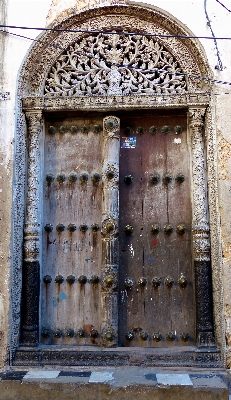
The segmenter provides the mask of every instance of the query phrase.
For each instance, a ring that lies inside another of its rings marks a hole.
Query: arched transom
[[[66,51],[58,58],[51,68],[46,79],[45,92],[45,96],[53,96],[58,94],[62,96],[83,95],[119,95],[142,94],[183,93],[187,90],[187,83],[181,67],[179,63],[176,59],[165,47],[154,38],[140,35],[111,34],[101,33],[82,36],[80,39],[68,47]]]

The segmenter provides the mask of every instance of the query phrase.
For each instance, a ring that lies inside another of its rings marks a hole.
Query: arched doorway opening
[[[76,365],[114,363],[120,364],[145,363],[151,365],[189,365],[220,366],[220,353],[215,344],[212,296],[210,241],[204,132],[206,110],[210,104],[209,85],[200,76],[207,77],[209,72],[203,53],[197,43],[174,36],[188,33],[181,26],[159,11],[138,6],[115,6],[99,8],[70,17],[59,25],[60,30],[45,33],[39,42],[33,46],[22,68],[19,81],[19,94],[22,99],[22,107],[19,111],[17,149],[27,144],[28,154],[21,153],[21,162],[16,165],[17,174],[27,178],[25,203],[21,198],[17,217],[18,229],[15,233],[15,265],[22,264],[22,276],[16,267],[13,273],[14,285],[22,279],[22,286],[17,283],[13,300],[12,316],[20,310],[21,320],[14,319],[12,341],[15,365],[44,363]],[[24,260],[19,257],[23,226]],[[19,182],[15,193],[18,197],[24,188]],[[132,26],[136,26],[137,35],[132,34]],[[139,348],[138,356],[134,356],[134,348]],[[26,210],[23,222],[22,209]]]

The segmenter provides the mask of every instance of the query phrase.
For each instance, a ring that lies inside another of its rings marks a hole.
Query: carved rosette
[[[103,126],[103,170],[102,179],[103,183],[102,204],[102,213],[103,219],[101,232],[102,234],[102,257],[103,261],[102,265],[101,278],[102,286],[101,284],[102,324],[101,329],[102,345],[108,347],[113,347],[117,345],[118,339],[118,265],[118,250],[119,252],[118,239],[119,193],[119,148],[120,120],[116,117],[112,116],[104,117]]]
[[[28,132],[28,164],[27,185],[26,208],[26,212],[24,232],[24,251],[22,303],[22,329],[21,338],[23,345],[32,346],[36,346],[38,342],[39,304],[39,231],[40,225],[39,214],[40,206],[39,202],[40,196],[40,185],[41,153],[42,112],[32,111],[26,113]]]
[[[108,240],[111,240],[112,237],[114,237],[118,236],[118,220],[114,219],[116,218],[109,218],[111,217],[107,218],[103,221],[102,220],[102,225],[101,232],[104,237]]]
[[[104,165],[102,172],[102,177],[104,184],[105,189],[116,189],[117,191],[119,180],[119,175],[118,170],[119,172],[119,168],[118,164],[117,164],[113,163],[115,164],[110,164]]]
[[[213,327],[212,293],[210,255],[210,232],[208,220],[207,197],[206,170],[204,142],[203,132],[204,126],[204,120],[205,108],[199,108],[197,109],[190,109],[189,114],[189,124],[191,140],[192,154],[192,176],[193,180],[192,184],[193,190],[193,220],[192,224],[193,246],[195,273],[196,303],[197,313],[197,334],[199,347],[214,347]]]

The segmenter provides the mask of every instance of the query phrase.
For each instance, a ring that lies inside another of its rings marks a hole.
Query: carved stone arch
[[[178,38],[170,35],[184,36],[193,34],[188,29],[166,13],[154,7],[131,5],[99,7],[71,15],[56,25],[57,30],[44,32],[31,48],[19,74],[18,87],[18,111],[16,133],[15,196],[13,252],[12,295],[12,324],[11,347],[12,361],[20,366],[25,358],[36,364],[36,354],[32,351],[24,352],[19,349],[15,352],[21,342],[26,345],[38,347],[38,330],[39,312],[38,308],[40,251],[41,229],[40,223],[41,205],[39,199],[42,188],[39,177],[42,158],[41,144],[43,128],[42,115],[46,112],[80,110],[86,111],[97,110],[108,111],[139,108],[150,109],[187,108],[192,151],[193,199],[193,248],[196,273],[198,298],[197,303],[197,320],[198,344],[201,349],[201,356],[193,354],[193,361],[186,360],[186,364],[212,366],[220,366],[220,356],[214,344],[213,333],[215,324],[216,342],[220,348],[224,348],[224,331],[222,323],[223,302],[221,284],[221,262],[215,157],[215,133],[214,129],[210,86],[207,81],[198,79],[201,75],[206,78],[211,77],[211,72],[204,52],[198,40]],[[157,36],[152,40],[173,56],[173,62],[177,62],[181,72],[186,76],[186,85],[181,90],[144,92],[132,93],[87,93],[56,93],[45,92],[45,85],[55,63],[76,43],[81,43],[81,39],[89,35],[88,31],[96,31],[95,35],[106,35],[106,31],[117,31],[121,38],[128,38],[126,32],[133,32],[135,25],[138,38],[142,44],[142,34],[152,34]],[[211,311],[210,252],[212,257],[212,273],[214,290],[213,297],[215,321]],[[207,152],[209,199],[207,199],[207,184],[205,173],[204,138]],[[20,303],[22,288],[27,298],[26,305],[21,313]],[[212,229],[210,234],[208,208],[208,201]],[[22,245],[24,235],[24,264],[23,269]],[[27,142],[30,147],[26,156],[26,146]],[[210,235],[213,243],[210,251]],[[23,196],[27,186],[27,197]],[[210,355],[202,350],[206,347]],[[22,324],[22,333],[20,339],[20,328]],[[24,184],[27,176],[27,185]]]
[[[81,31],[97,31],[104,32],[110,30],[122,32],[133,32],[136,25],[136,32],[156,35],[159,42],[171,52],[176,59],[180,62],[185,74],[207,77],[210,75],[208,64],[201,47],[198,41],[194,39],[184,39],[173,37],[158,37],[158,33],[161,35],[174,35],[185,36],[193,34],[178,24],[166,14],[155,9],[138,6],[112,6],[108,7],[99,7],[82,13],[76,14],[58,24],[55,28],[61,31],[47,31],[40,37],[40,41],[34,44],[21,70],[19,81],[19,94],[23,97],[37,95],[43,95],[44,85],[47,74],[53,64],[66,49],[82,35]],[[209,89],[208,84],[204,81],[189,78],[189,90],[196,91],[204,91]],[[74,30],[79,31],[79,33],[73,32]]]

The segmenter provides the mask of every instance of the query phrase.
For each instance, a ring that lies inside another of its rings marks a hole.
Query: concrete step
[[[187,373],[183,371],[157,370],[156,368],[126,367],[110,367],[106,368],[98,367],[75,368],[71,369],[35,369],[28,371],[17,370],[3,371],[0,374],[0,400],[7,400],[97,400],[162,400],[229,400],[228,387],[228,374],[223,371],[188,371]]]

